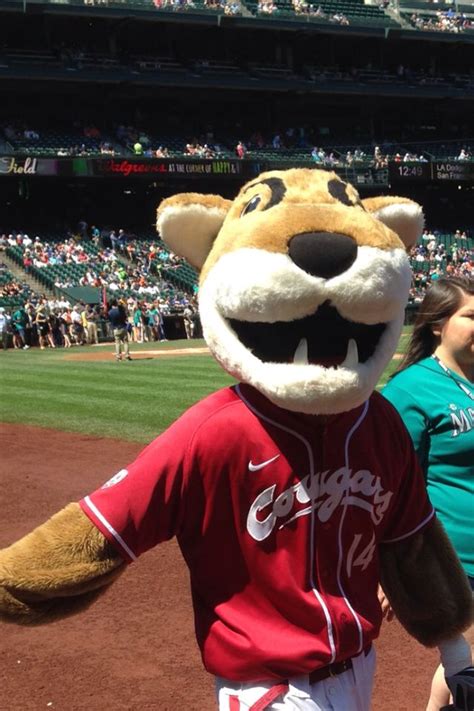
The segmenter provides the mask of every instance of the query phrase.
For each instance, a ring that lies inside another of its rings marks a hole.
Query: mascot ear
[[[205,195],[194,193],[182,193],[163,200],[157,209],[157,229],[161,237],[174,253],[185,258],[200,271],[205,261],[224,221],[232,202],[216,195]]]
[[[407,251],[415,244],[421,235],[424,225],[424,216],[421,206],[417,203],[407,198],[399,197],[390,197],[378,197],[363,199],[362,203],[366,210],[371,213],[378,219],[397,234],[406,247]]]

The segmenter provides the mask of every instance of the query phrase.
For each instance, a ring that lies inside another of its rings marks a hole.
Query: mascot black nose
[[[357,253],[357,244],[353,239],[343,234],[324,232],[309,232],[294,235],[289,242],[289,255],[296,265],[313,276],[329,278],[339,275],[348,269],[356,259]]]

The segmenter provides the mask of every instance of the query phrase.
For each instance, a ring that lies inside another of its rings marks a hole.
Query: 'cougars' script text
[[[263,541],[269,536],[280,520],[280,529],[298,518],[309,514],[314,510],[320,521],[326,523],[339,505],[359,507],[368,511],[375,525],[380,523],[390,503],[392,492],[383,490],[380,479],[367,470],[353,471],[346,467],[342,467],[331,473],[329,470],[308,475],[296,484],[286,489],[275,498],[276,483],[267,488],[259,494],[251,505],[247,518],[247,531],[256,541]],[[298,505],[310,504],[302,508]]]

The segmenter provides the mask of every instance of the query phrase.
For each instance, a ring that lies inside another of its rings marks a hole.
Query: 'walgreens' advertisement
[[[121,177],[140,176],[147,177],[160,175],[172,177],[214,175],[233,175],[237,176],[242,174],[242,166],[239,161],[225,160],[184,161],[178,162],[171,160],[131,160],[118,158],[93,161],[93,171],[95,176],[114,176]]]

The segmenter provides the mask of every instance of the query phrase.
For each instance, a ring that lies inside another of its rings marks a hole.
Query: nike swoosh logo
[[[259,464],[254,464],[251,460],[248,465],[248,470],[252,472],[258,471],[262,469],[280,457],[280,454],[277,454],[277,455],[270,459],[266,461]]]

